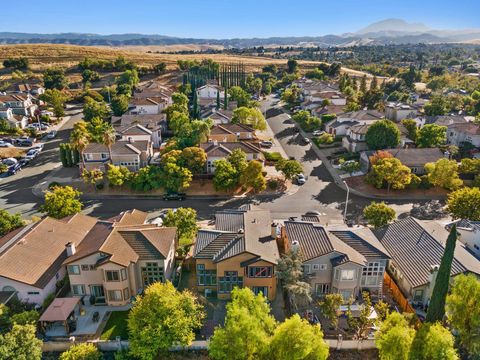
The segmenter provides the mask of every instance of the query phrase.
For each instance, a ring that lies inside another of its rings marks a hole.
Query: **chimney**
[[[75,244],[71,242],[69,242],[64,246],[66,247],[67,257],[69,257],[75,254],[76,252]]]
[[[298,241],[297,240],[293,240],[295,241],[292,241],[291,247],[291,251],[294,252],[298,252],[300,250],[300,246]]]
[[[213,141],[214,146],[218,146],[218,141],[216,140]]]

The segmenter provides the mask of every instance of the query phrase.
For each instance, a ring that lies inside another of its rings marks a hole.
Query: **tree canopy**
[[[417,138],[416,142],[418,146],[423,148],[436,147],[445,143],[446,139],[446,134],[447,126],[440,126],[436,124],[427,124],[420,129],[417,134]]]
[[[368,129],[366,133],[366,142],[370,150],[377,150],[391,148],[395,148],[400,142],[400,131],[396,125],[392,122],[388,120],[379,120],[371,125]]]
[[[50,216],[59,219],[75,214],[81,211],[83,205],[80,200],[81,193],[72,187],[70,186],[55,186],[53,189],[45,192],[45,198],[44,203],[41,207],[40,210]]]
[[[259,109],[255,108],[241,107],[237,107],[233,112],[232,123],[238,123],[250,126],[257,130],[265,130],[267,126],[265,119],[263,115]]]
[[[412,180],[411,169],[404,165],[397,158],[381,158],[373,165],[367,179],[371,183],[378,188],[382,188],[386,183],[388,191],[390,188],[397,189],[404,189]]]
[[[256,192],[262,191],[266,189],[266,182],[265,178],[263,174],[263,165],[259,161],[253,160],[249,161],[247,166],[241,174],[239,180],[241,185],[247,188],[252,188]]]
[[[103,101],[97,101],[89,96],[85,96],[84,101],[83,113],[85,121],[90,121],[95,118],[100,118],[102,119],[108,116],[110,113],[106,103]]]
[[[72,346],[66,351],[61,354],[59,360],[102,360],[104,355],[100,352],[94,344],[90,343],[80,343]]]
[[[425,168],[427,175],[428,180],[431,184],[435,186],[439,186],[449,190],[455,190],[462,186],[463,182],[459,177],[458,172],[458,166],[456,161],[443,158],[438,160],[434,163],[429,163],[425,164]]]
[[[167,227],[176,227],[179,240],[180,244],[191,244],[196,236],[198,229],[197,222],[197,214],[195,210],[191,208],[185,208],[179,207],[176,211],[168,210],[165,216],[163,221],[163,225]]]
[[[468,219],[474,221],[480,221],[480,189],[476,187],[472,188],[465,187],[450,193],[448,196],[447,205],[447,211],[451,214],[454,219]]]
[[[0,237],[24,225],[25,224],[23,220],[22,219],[20,214],[15,214],[11,215],[10,213],[3,209],[0,209]]]
[[[286,179],[292,180],[294,177],[303,172],[303,169],[302,164],[295,160],[288,160],[282,159],[278,161],[277,161],[275,165],[276,170],[282,172]]]
[[[439,359],[446,360],[458,360],[458,356],[454,346],[454,338],[450,331],[444,327],[439,323],[432,324],[428,323],[424,323],[417,332],[411,346],[410,353],[410,359],[421,360]]]
[[[383,202],[372,202],[369,206],[365,207],[363,211],[363,215],[370,225],[377,229],[386,225],[395,219],[396,214],[395,211]]]
[[[415,334],[415,329],[410,326],[408,322],[402,314],[393,311],[381,324],[379,329],[375,336],[375,342],[379,352],[379,356],[381,360],[409,360],[409,355],[411,347]]]
[[[14,359],[19,360],[40,360],[42,357],[42,341],[36,337],[36,326],[31,324],[23,325],[14,324],[8,333],[0,335],[0,360],[10,360]]]
[[[44,85],[46,89],[56,89],[60,90],[64,89],[67,85],[68,84],[67,80],[65,76],[64,70],[57,68],[49,68],[44,71],[43,74]]]

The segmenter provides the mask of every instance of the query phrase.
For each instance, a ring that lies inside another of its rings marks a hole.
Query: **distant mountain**
[[[241,48],[257,46],[267,46],[271,45],[286,46],[304,45],[325,47],[334,46],[338,47],[370,44],[368,45],[434,43],[461,42],[467,43],[474,40],[480,39],[480,29],[446,30],[431,29],[422,23],[409,23],[400,19],[386,19],[369,25],[354,33],[348,33],[340,35],[330,35],[320,36],[253,38],[218,39],[179,38],[170,36],[137,34],[133,33],[104,35],[85,33],[68,33],[50,34],[28,33],[0,32],[0,44],[36,44],[40,43],[67,44],[89,46],[95,46],[166,45],[194,44],[199,45],[219,45],[229,48]]]

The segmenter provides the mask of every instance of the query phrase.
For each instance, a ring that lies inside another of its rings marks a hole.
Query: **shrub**
[[[267,185],[269,189],[274,190],[276,190],[278,188],[279,184],[278,180],[274,179],[271,179],[267,181]]]
[[[51,190],[56,187],[60,186],[60,183],[54,181],[50,183],[49,182],[48,189]]]
[[[55,293],[51,293],[45,298],[42,304],[42,309],[46,309],[52,303],[55,298]]]
[[[267,151],[263,152],[263,153],[266,160],[272,162],[276,162],[282,159],[283,158],[281,154],[277,152],[268,152]]]
[[[104,189],[104,183],[99,183],[95,185],[95,186],[97,190],[101,190]]]
[[[323,144],[330,144],[334,142],[334,137],[333,135],[328,133],[324,133],[318,137],[317,138],[318,143]]]

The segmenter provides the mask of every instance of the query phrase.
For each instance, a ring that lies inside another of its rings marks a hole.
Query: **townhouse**
[[[8,94],[4,95],[0,95],[0,108],[11,108],[13,113],[13,114],[31,117],[35,116],[35,113],[38,108],[30,94]]]
[[[374,110],[358,110],[360,111],[346,112],[348,113],[337,114],[337,117],[325,124],[325,131],[334,135],[339,136],[343,136],[347,134],[348,129],[355,125],[362,124],[370,124],[377,121],[385,118],[384,114],[378,111]]]
[[[0,107],[0,119],[5,120],[6,120],[9,126],[14,129],[14,128],[21,129],[25,128],[28,124],[28,117],[24,115],[20,115],[16,114],[13,113],[12,108],[6,107]]]
[[[215,161],[217,160],[224,159],[230,155],[235,149],[239,149],[245,152],[248,161],[255,160],[263,162],[264,158],[262,151],[255,143],[245,142],[246,141],[224,142],[213,141],[206,143],[201,143],[200,146],[205,152],[207,156],[206,169],[207,174],[215,174]]]
[[[229,124],[216,125],[210,130],[209,139],[210,142],[214,141],[221,142],[231,142],[252,140],[256,139],[255,130],[251,127],[247,125],[241,124],[237,124],[227,123]]]
[[[222,100],[224,96],[224,92],[223,87],[213,84],[206,84],[196,89],[196,94],[198,99],[217,99],[218,96]]]
[[[167,134],[168,127],[166,118],[166,114],[161,113],[161,114],[146,115],[146,114],[141,115],[125,114],[119,117],[112,117],[112,124],[114,128],[121,137],[123,137],[122,132],[126,129],[130,128],[134,125],[138,125],[150,131],[151,133],[151,141],[154,148],[159,148],[162,140],[162,135]]]
[[[385,107],[385,116],[386,118],[395,122],[399,122],[407,117],[412,119],[416,117],[420,109],[412,105],[401,103],[387,103]]]
[[[473,123],[459,123],[448,126],[447,131],[447,143],[452,145],[461,146],[465,143],[469,143],[475,147],[480,147],[480,125]]]

